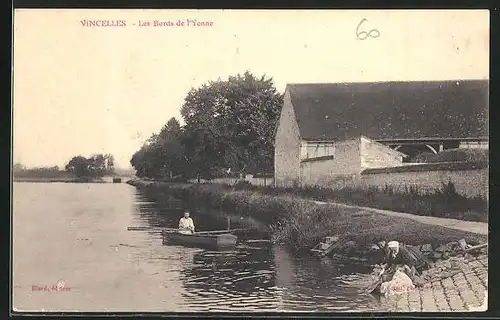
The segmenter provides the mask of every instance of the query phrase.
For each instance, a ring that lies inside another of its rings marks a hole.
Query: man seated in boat
[[[194,222],[193,221],[191,217],[190,219],[190,215],[189,211],[186,210],[184,213],[184,216],[180,219],[179,224],[179,233],[186,234],[194,234],[195,230]]]

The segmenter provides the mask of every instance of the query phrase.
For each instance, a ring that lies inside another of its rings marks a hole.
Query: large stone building
[[[437,153],[442,150],[456,148],[488,148],[488,80],[458,80],[450,81],[352,83],[318,84],[290,84],[286,87],[283,106],[278,124],[275,129],[275,184],[279,186],[287,186],[295,184],[314,183],[326,179],[334,179],[356,175],[368,168],[375,168],[397,166],[409,161],[416,155],[423,152]]]

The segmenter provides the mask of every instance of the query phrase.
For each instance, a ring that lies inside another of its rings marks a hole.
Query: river
[[[32,183],[17,182],[13,188],[13,308],[19,311],[152,312],[229,311],[243,312],[248,311],[382,311],[380,302],[371,295],[358,293],[367,283],[369,268],[327,259],[322,260],[309,257],[296,258],[281,247],[251,236],[242,239],[234,251],[217,252],[179,246],[162,245],[161,235],[151,232],[127,232],[127,226],[156,226],[175,227],[183,211],[177,210],[183,205],[154,202],[139,190],[126,184]],[[221,226],[219,222],[203,212],[192,212],[199,231]]]

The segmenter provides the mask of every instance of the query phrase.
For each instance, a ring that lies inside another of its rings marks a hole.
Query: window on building
[[[314,157],[318,157],[319,144],[317,144],[314,150]]]

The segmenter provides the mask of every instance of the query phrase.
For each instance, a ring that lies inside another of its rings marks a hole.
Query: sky
[[[283,92],[287,83],[348,82],[430,80],[489,79],[489,12],[485,10],[426,11],[422,10],[369,11],[353,10],[306,10],[99,10],[23,9],[14,12],[13,77],[13,161],[32,167],[57,165],[62,167],[75,155],[89,156],[96,153],[112,153],[117,167],[128,168],[131,157],[151,134],[157,132],[172,117],[180,118],[182,102],[189,90],[212,80],[223,79],[249,70],[255,75],[272,77],[278,90]],[[85,26],[83,20],[121,20],[125,27]],[[211,22],[213,26],[185,26],[188,21]],[[154,20],[173,22],[174,26],[154,26]],[[358,40],[356,30],[362,39],[369,31],[372,37]],[[178,21],[184,22],[184,26],[175,26]],[[141,26],[149,20],[150,26]]]

